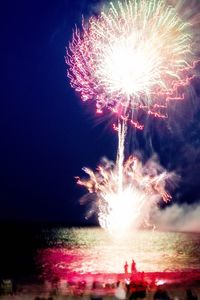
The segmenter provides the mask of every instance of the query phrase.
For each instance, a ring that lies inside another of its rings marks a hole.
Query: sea
[[[24,225],[12,225],[0,225],[0,279],[11,278],[19,282],[33,282],[39,280],[62,280],[71,276],[77,276],[87,274],[120,274],[124,273],[124,266],[127,261],[129,270],[133,259],[136,264],[137,272],[200,272],[200,233],[169,232],[151,231],[132,231],[123,237],[114,237],[99,227],[71,227]]]

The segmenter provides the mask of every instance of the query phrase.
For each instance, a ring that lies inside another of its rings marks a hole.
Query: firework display
[[[118,186],[119,182],[118,177],[118,170],[116,165],[108,160],[104,159],[95,172],[88,168],[82,168],[89,177],[86,179],[81,179],[77,176],[77,183],[85,187],[91,194],[96,195],[96,201],[94,206],[93,204],[88,212],[88,216],[94,213],[97,213],[99,222],[102,228],[107,229],[111,234],[120,236],[124,234],[128,229],[132,228],[136,229],[142,226],[148,227],[151,226],[149,218],[152,211],[161,198],[165,202],[172,200],[170,195],[165,188],[166,181],[172,181],[175,174],[166,172],[167,171],[158,172],[159,167],[161,166],[153,164],[153,168],[149,169],[148,162],[146,165],[142,165],[141,161],[135,156],[131,156],[128,160],[124,162],[123,169],[123,189],[118,190]]]
[[[68,75],[72,87],[80,94],[83,101],[95,102],[97,113],[101,113],[105,110],[111,111],[118,119],[118,125],[114,124],[114,128],[118,133],[118,147],[116,164],[104,159],[95,172],[88,168],[83,169],[88,177],[84,179],[77,177],[77,183],[85,187],[93,198],[100,225],[112,233],[117,234],[125,232],[131,225],[137,228],[148,222],[152,207],[161,199],[166,202],[170,201],[171,197],[167,191],[165,186],[175,175],[161,168],[159,164],[143,164],[136,156],[132,155],[126,160],[125,155],[125,143],[127,128],[130,124],[139,130],[144,128],[137,118],[137,113],[141,110],[156,117],[167,118],[166,105],[172,100],[184,100],[184,87],[189,86],[195,72],[197,54],[194,50],[194,35],[191,23],[181,16],[180,12],[165,0],[128,0],[109,4],[108,8],[104,8],[98,16],[92,16],[86,23],[83,19],[81,31],[76,27],[73,33],[73,38],[67,50],[66,62],[68,66]]]
[[[131,155],[126,161],[124,158],[124,146],[125,128],[123,124],[119,127],[118,134],[118,138],[119,142],[117,160],[116,164],[104,158],[95,172],[88,168],[83,168],[83,171],[87,174],[87,178],[83,179],[76,177],[79,185],[83,186],[88,190],[89,194],[93,196],[94,203],[89,210],[88,215],[95,213],[97,213],[99,222],[102,228],[107,229],[111,234],[120,236],[125,234],[130,227],[136,229],[142,226],[149,226],[150,222],[149,217],[152,210],[161,198],[165,202],[171,201],[171,196],[166,190],[165,185],[176,179],[176,175],[172,172],[170,173],[163,169],[156,160],[151,159],[144,164],[143,164],[136,155]]]
[[[158,117],[166,117],[165,108],[169,100],[174,99],[182,99],[183,97],[179,90],[179,86],[187,85],[191,74],[186,75],[187,71],[193,68],[193,63],[195,59],[192,49],[192,36],[189,23],[182,20],[174,7],[168,5],[166,1],[160,0],[142,1],[134,0],[117,2],[115,6],[112,2],[109,9],[105,8],[98,17],[91,17],[86,25],[83,20],[82,30],[75,29],[72,42],[70,43],[66,59],[69,66],[68,75],[70,79],[72,87],[80,94],[83,101],[92,100],[96,101],[96,106],[97,112],[101,113],[105,107],[110,110],[119,117],[130,121],[136,127],[141,129],[138,123],[134,121],[134,113],[143,108],[148,113]]]

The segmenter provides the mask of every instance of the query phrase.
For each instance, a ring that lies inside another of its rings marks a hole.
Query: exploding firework
[[[172,99],[183,99],[184,96],[180,92],[179,86],[187,85],[192,75],[188,71],[193,69],[194,65],[195,57],[194,51],[192,51],[193,36],[191,32],[191,24],[182,20],[175,8],[169,5],[163,0],[128,0],[123,2],[111,3],[109,8],[103,10],[99,16],[90,18],[86,25],[83,20],[82,30],[75,29],[73,35],[73,39],[69,46],[67,53],[66,61],[69,66],[68,75],[70,79],[72,87],[81,94],[82,101],[92,100],[96,101],[96,106],[97,112],[101,113],[105,107],[110,110],[120,118],[130,121],[135,127],[142,129],[142,127],[134,118],[138,109],[144,109],[150,114],[159,117],[166,117],[165,107],[168,101]]]
[[[119,144],[118,149],[117,162],[115,163],[111,162],[104,158],[95,172],[88,168],[82,168],[88,177],[84,179],[77,177],[77,183],[85,187],[89,193],[84,200],[88,200],[90,194],[91,196],[93,205],[89,211],[88,216],[90,216],[93,212],[97,213],[99,222],[102,228],[108,230],[111,234],[120,236],[124,235],[127,230],[131,228],[137,229],[145,225],[150,225],[150,215],[152,210],[161,198],[165,202],[171,201],[171,195],[167,192],[165,187],[166,183],[174,182],[177,177],[173,172],[170,173],[163,169],[153,158],[143,165],[137,156],[132,155],[126,161],[124,158],[124,139],[126,132],[126,126],[124,122],[118,127],[118,138]]]
[[[165,187],[166,183],[170,184],[176,177],[175,173],[170,173],[160,167],[158,163],[152,159],[143,165],[141,161],[135,156],[130,156],[128,160],[123,163],[122,176],[122,186],[119,186],[119,172],[118,165],[111,162],[104,158],[95,172],[88,168],[82,168],[87,175],[87,178],[83,179],[77,178],[77,183],[83,186],[88,190],[89,194],[83,198],[83,203],[91,197],[92,197],[91,207],[88,213],[88,217],[93,213],[97,213],[99,222],[101,226],[115,236],[123,236],[130,229],[137,229],[144,226],[147,227],[152,226],[150,219],[151,214],[157,204],[161,198],[165,202],[171,201],[171,197]]]

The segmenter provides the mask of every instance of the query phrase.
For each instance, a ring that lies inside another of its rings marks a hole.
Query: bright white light
[[[105,54],[105,60],[101,60],[101,65],[98,72],[97,69],[97,75],[102,76],[104,73],[103,79],[98,78],[103,82],[113,82],[109,86],[109,92],[113,92],[116,90],[120,90],[120,92],[127,94],[128,97],[133,94],[136,95],[143,89],[149,90],[156,82],[156,80],[159,80],[160,76],[159,72],[154,70],[160,65],[159,52],[155,50],[157,49],[150,46],[149,42],[141,41],[141,37],[139,38],[137,34],[133,34],[128,37],[119,38],[114,44],[106,46],[104,50]]]
[[[103,196],[107,204],[107,208],[109,212],[106,219],[106,224],[104,224],[105,220],[104,214],[100,219],[100,223],[102,227],[107,227],[112,234],[116,236],[118,235],[120,236],[125,234],[130,227],[136,228],[142,224],[138,221],[141,219],[141,210],[146,202],[147,195],[144,193],[142,193],[132,186],[124,188],[126,189],[119,193],[109,193]]]
[[[159,280],[157,280],[156,283],[157,286],[163,285],[167,282],[161,279]]]

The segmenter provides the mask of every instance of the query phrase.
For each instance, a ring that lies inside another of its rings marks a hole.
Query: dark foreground
[[[0,300],[13,299],[25,299],[42,300],[46,299],[50,300],[55,299],[79,299],[77,298],[98,300],[103,299],[111,299],[113,298],[123,300],[115,296],[119,285],[125,292],[127,300],[141,299],[164,300],[180,300],[195,300],[200,299],[200,271],[186,271],[184,272],[151,272],[147,273],[141,272],[137,272],[133,274],[70,274],[68,278],[63,280],[56,278],[52,281],[42,281],[34,284],[28,283],[24,284],[14,282],[10,279],[2,280],[1,285]]]

